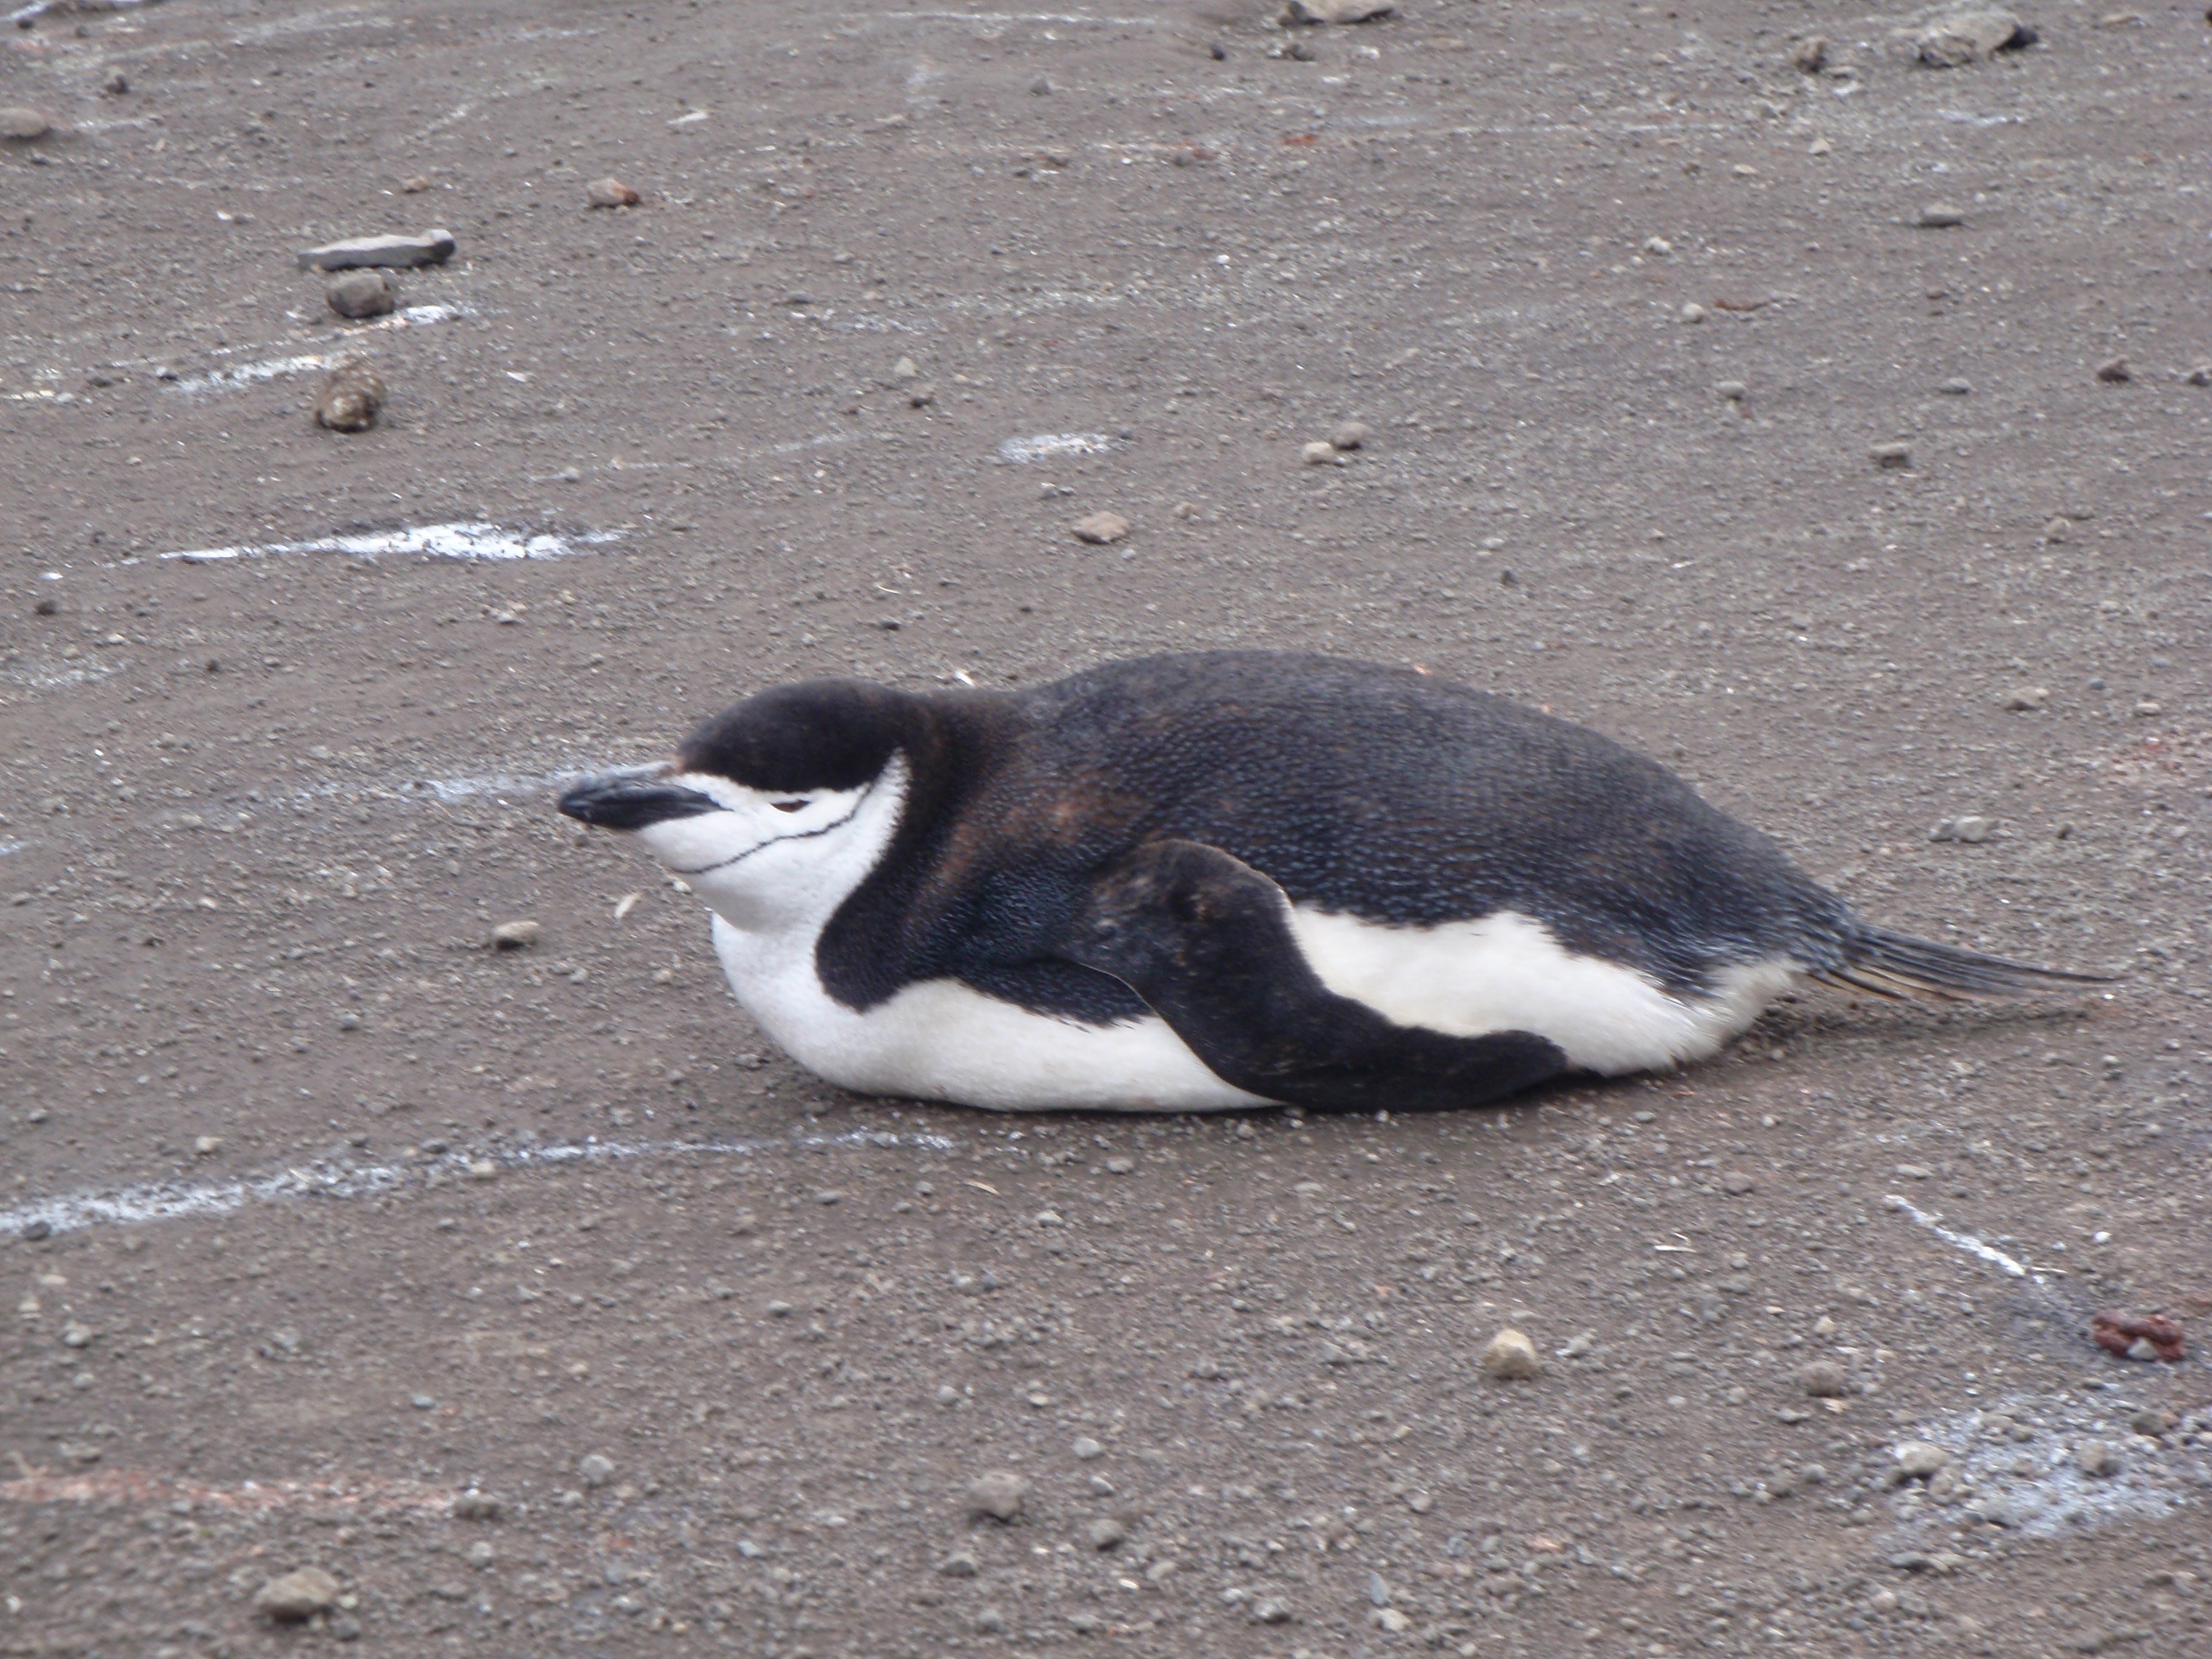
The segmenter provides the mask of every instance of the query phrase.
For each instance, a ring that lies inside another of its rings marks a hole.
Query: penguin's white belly
[[[1541,923],[1508,910],[1476,920],[1422,927],[1399,926],[1291,906],[1291,929],[1310,965],[1331,991],[1368,1006],[1395,1023],[1463,1036],[1525,1030],[1556,1043],[1573,1066],[1606,1075],[1664,1069],[1710,1054],[1753,1023],[1768,1002],[1793,982],[1801,969],[1781,958],[1727,969],[1712,997],[1688,1000],[1671,994],[1649,975],[1620,963],[1567,951]]]
[[[855,1011],[826,994],[816,973],[813,938],[740,932],[716,914],[712,935],[726,977],[738,999],[767,1033],[805,1067],[836,1085],[858,1092],[936,1099],[1000,1110],[1202,1111],[1267,1103],[1216,1076],[1157,1016],[1101,1028],[1035,1013],[945,979],[917,982],[868,1011]]]

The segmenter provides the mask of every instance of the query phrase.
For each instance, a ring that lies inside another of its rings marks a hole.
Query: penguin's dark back
[[[1022,958],[1062,927],[1092,874],[1144,840],[1170,836],[1215,845],[1273,878],[1295,902],[1387,923],[1429,926],[1510,909],[1547,924],[1566,949],[1638,966],[1674,989],[1700,990],[1715,963],[1803,952],[1808,941],[1832,940],[1849,919],[1842,902],[1803,876],[1771,841],[1710,806],[1663,767],[1586,729],[1468,687],[1375,665],[1316,655],[1254,652],[1177,654],[1117,662],[1019,694],[926,697],[957,775],[933,780],[889,855],[830,932],[901,939],[899,978]]]

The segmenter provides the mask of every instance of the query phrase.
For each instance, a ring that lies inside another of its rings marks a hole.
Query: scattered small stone
[[[275,1623],[298,1624],[335,1607],[340,1592],[339,1583],[331,1573],[319,1567],[303,1567],[268,1581],[254,1596],[255,1609]]]
[[[1104,1448],[1097,1439],[1088,1437],[1081,1437],[1073,1442],[1071,1449],[1073,1455],[1080,1461],[1094,1461],[1103,1455]]]
[[[1480,1364],[1487,1374],[1497,1380],[1529,1379],[1540,1374],[1542,1367],[1534,1344],[1525,1334],[1510,1327],[1498,1331],[1480,1352]]]
[[[586,1487],[596,1488],[605,1486],[612,1480],[615,1471],[614,1462],[602,1454],[593,1453],[584,1455],[579,1462],[577,1468],[579,1477]]]
[[[1346,421],[1338,425],[1332,433],[1329,442],[1338,451],[1354,451],[1364,447],[1372,434],[1365,424],[1358,421]]]
[[[942,1576],[958,1578],[974,1577],[978,1575],[979,1568],[975,1556],[963,1549],[950,1554],[939,1563],[936,1571]]]
[[[1055,89],[1048,77],[1040,76],[1031,82],[1030,89],[1032,94],[1037,96],[1047,96],[1052,94]]]
[[[130,84],[126,76],[118,69],[111,71],[102,83],[104,91],[112,95],[123,95],[130,91]]]
[[[1963,210],[1954,205],[1938,203],[1923,205],[1918,213],[1917,224],[1923,228],[1954,228],[1963,224],[1965,216]]]
[[[380,377],[365,363],[356,361],[341,364],[325,380],[313,407],[317,425],[338,432],[357,432],[373,426],[380,416],[386,392]]]
[[[2038,686],[2022,686],[2008,690],[2000,699],[2001,706],[2008,712],[2041,712],[2046,705],[2050,693],[2047,688]],[[2063,539],[2063,535],[2052,538],[2046,529],[2046,539]],[[2064,520],[2054,521],[2063,525]]]
[[[1130,521],[1121,514],[1103,510],[1079,520],[1071,528],[1075,538],[1086,544],[1102,545],[1115,543],[1125,538],[1130,531]]]
[[[2133,379],[2131,369],[2125,357],[2114,357],[2099,365],[2095,372],[2097,380],[2108,384],[2126,384]]]
[[[1125,1156],[1117,1156],[1107,1158],[1103,1166],[1108,1173],[1115,1175],[1126,1175],[1133,1172],[1135,1167],[1133,1160]]]
[[[625,183],[612,177],[606,177],[589,182],[586,190],[588,205],[593,209],[617,209],[638,205],[641,198],[638,191]]]
[[[1585,1331],[1577,1334],[1557,1352],[1559,1357],[1571,1359],[1583,1357],[1592,1352],[1597,1345],[1597,1336],[1594,1331]]]
[[[1880,468],[1887,470],[1909,470],[1911,465],[1911,447],[1907,442],[1895,441],[1874,446],[1869,452],[1869,459]]]
[[[2173,1427],[2179,1419],[2174,1413],[2157,1407],[2142,1407],[2131,1413],[2127,1420],[2131,1431],[2154,1438]]]
[[[82,1349],[89,1346],[95,1339],[95,1333],[88,1326],[74,1322],[65,1326],[62,1337],[63,1345],[72,1349]]]
[[[990,1471],[976,1478],[969,1487],[967,1496],[971,1516],[987,1516],[1003,1522],[1011,1522],[1020,1515],[1031,1484],[1024,1477],[1011,1471]]]
[[[1814,35],[1797,43],[1790,52],[1791,64],[1799,73],[1808,76],[1817,74],[1826,65],[1829,44],[1825,36]]]
[[[1127,1540],[1128,1533],[1126,1524],[1116,1517],[1106,1516],[1091,1521],[1085,1529],[1085,1540],[1093,1550],[1102,1552],[1114,1549]]]
[[[911,356],[902,356],[894,366],[890,375],[894,382],[902,383],[912,381],[920,378],[921,371]]]
[[[1925,1479],[1947,1468],[1952,1462],[1952,1454],[1946,1449],[1932,1443],[1908,1440],[1894,1446],[1893,1452],[1899,1469],[1908,1478]]]
[[[542,926],[534,920],[522,919],[501,923],[493,929],[489,936],[489,943],[495,951],[511,951],[528,949],[537,945],[542,935]]]
[[[1673,245],[1667,239],[1655,234],[1646,239],[1642,245],[1642,252],[1656,257],[1668,257],[1674,252]]]
[[[2091,1440],[2080,1443],[2074,1449],[2073,1458],[2077,1467],[2085,1474],[2095,1478],[2107,1478],[2118,1474],[2124,1466],[2124,1460],[2118,1449],[2106,1442]]]
[[[496,1522],[505,1518],[506,1506],[503,1499],[471,1488],[457,1495],[453,1502],[452,1511],[454,1519],[467,1521]]]
[[[1680,313],[1680,319],[1686,324],[1701,324],[1707,315],[1705,307],[1695,302],[1684,304]]]
[[[1721,1182],[1723,1192],[1730,1195],[1745,1195],[1755,1191],[1757,1184],[1755,1177],[1747,1172],[1739,1171],[1726,1171],[1721,1176]]]
[[[49,134],[52,130],[51,121],[38,110],[26,106],[0,106],[0,139],[20,143],[33,142]]]
[[[1716,384],[1715,392],[1717,396],[1725,402],[1732,404],[1741,404],[1747,398],[1748,388],[1744,381],[1730,380]]]
[[[326,301],[334,313],[349,319],[361,319],[388,314],[397,307],[397,285],[382,270],[356,270],[337,278],[326,288]]]
[[[934,388],[929,382],[915,380],[906,388],[905,395],[909,407],[918,409],[928,407],[934,403]]]
[[[1339,459],[1339,453],[1334,446],[1324,441],[1316,441],[1304,443],[1301,452],[1303,460],[1308,465],[1318,465],[1334,464]]]
[[[1798,1374],[1801,1385],[1808,1395],[1815,1398],[1843,1398],[1850,1393],[1850,1381],[1842,1365],[1835,1361],[1820,1360],[1809,1363],[1802,1367]]]
[[[1355,24],[1392,15],[1395,0],[1288,0],[1282,20],[1288,24]]]
[[[979,1632],[988,1634],[1002,1633],[1008,1626],[1004,1614],[994,1607],[988,1607],[980,1610],[972,1620],[972,1627]]]
[[[415,175],[404,179],[400,185],[401,193],[409,194],[422,193],[431,188],[431,181],[427,176]]]
[[[1912,42],[1917,61],[1929,68],[1945,69],[1961,67],[1985,59],[1999,51],[2023,49],[2035,43],[2039,36],[2008,12],[1992,9],[1973,9],[1952,14],[1930,23]]]
[[[2212,386],[2212,363],[2203,363],[2193,367],[2184,377],[2185,385],[2197,387]]]
[[[1957,397],[1971,396],[1973,390],[1972,384],[1964,379],[1954,377],[1938,383],[1936,390],[1940,395]]]
[[[1275,1598],[1264,1598],[1252,1604],[1249,1615],[1253,1622],[1266,1625],[1279,1625],[1290,1623],[1294,1616],[1287,1605]]]
[[[458,245],[451,231],[435,228],[415,235],[380,235],[352,239],[299,253],[300,268],[329,270],[361,267],[412,268],[441,264],[452,257]]]
[[[18,1237],[26,1243],[36,1243],[51,1237],[52,1231],[51,1223],[43,1218],[37,1218],[25,1224],[19,1231]]]

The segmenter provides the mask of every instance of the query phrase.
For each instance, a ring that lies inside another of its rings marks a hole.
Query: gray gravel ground
[[[1011,13],[684,4],[50,6],[0,41],[0,102],[52,123],[0,156],[0,1655],[726,1651],[770,1659],[1072,1649],[1181,1656],[2207,1653],[2207,880],[2212,520],[2204,137],[2212,42],[2199,7],[2033,9],[2039,45],[1954,70],[1915,67],[1892,33],[1925,16],[1746,3],[1584,9],[1418,0],[1370,24],[1285,30],[1256,5]],[[742,690],[811,672],[1009,684],[1137,650],[1218,643],[1317,647],[1422,665],[1581,718],[1673,763],[1882,922],[2124,980],[2070,1005],[1941,1015],[1808,995],[1712,1064],[1462,1115],[1021,1121],[839,1094],[769,1049],[721,991],[696,905],[622,848],[554,817],[547,786],[566,770],[648,757]],[[398,312],[348,323],[297,254],[347,237],[441,228],[457,253],[393,275]],[[2101,1310],[2164,1311],[2191,1340],[2181,1364],[2120,1359],[2088,1339]],[[324,374],[353,356],[386,387],[380,424],[347,435],[309,420]],[[1499,1381],[1478,1356],[1508,1326],[1531,1338],[1542,1373]]]

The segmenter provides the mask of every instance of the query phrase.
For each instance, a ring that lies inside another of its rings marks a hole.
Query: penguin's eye
[[[800,811],[811,803],[805,799],[788,799],[775,801],[770,804],[781,812],[793,813]]]

